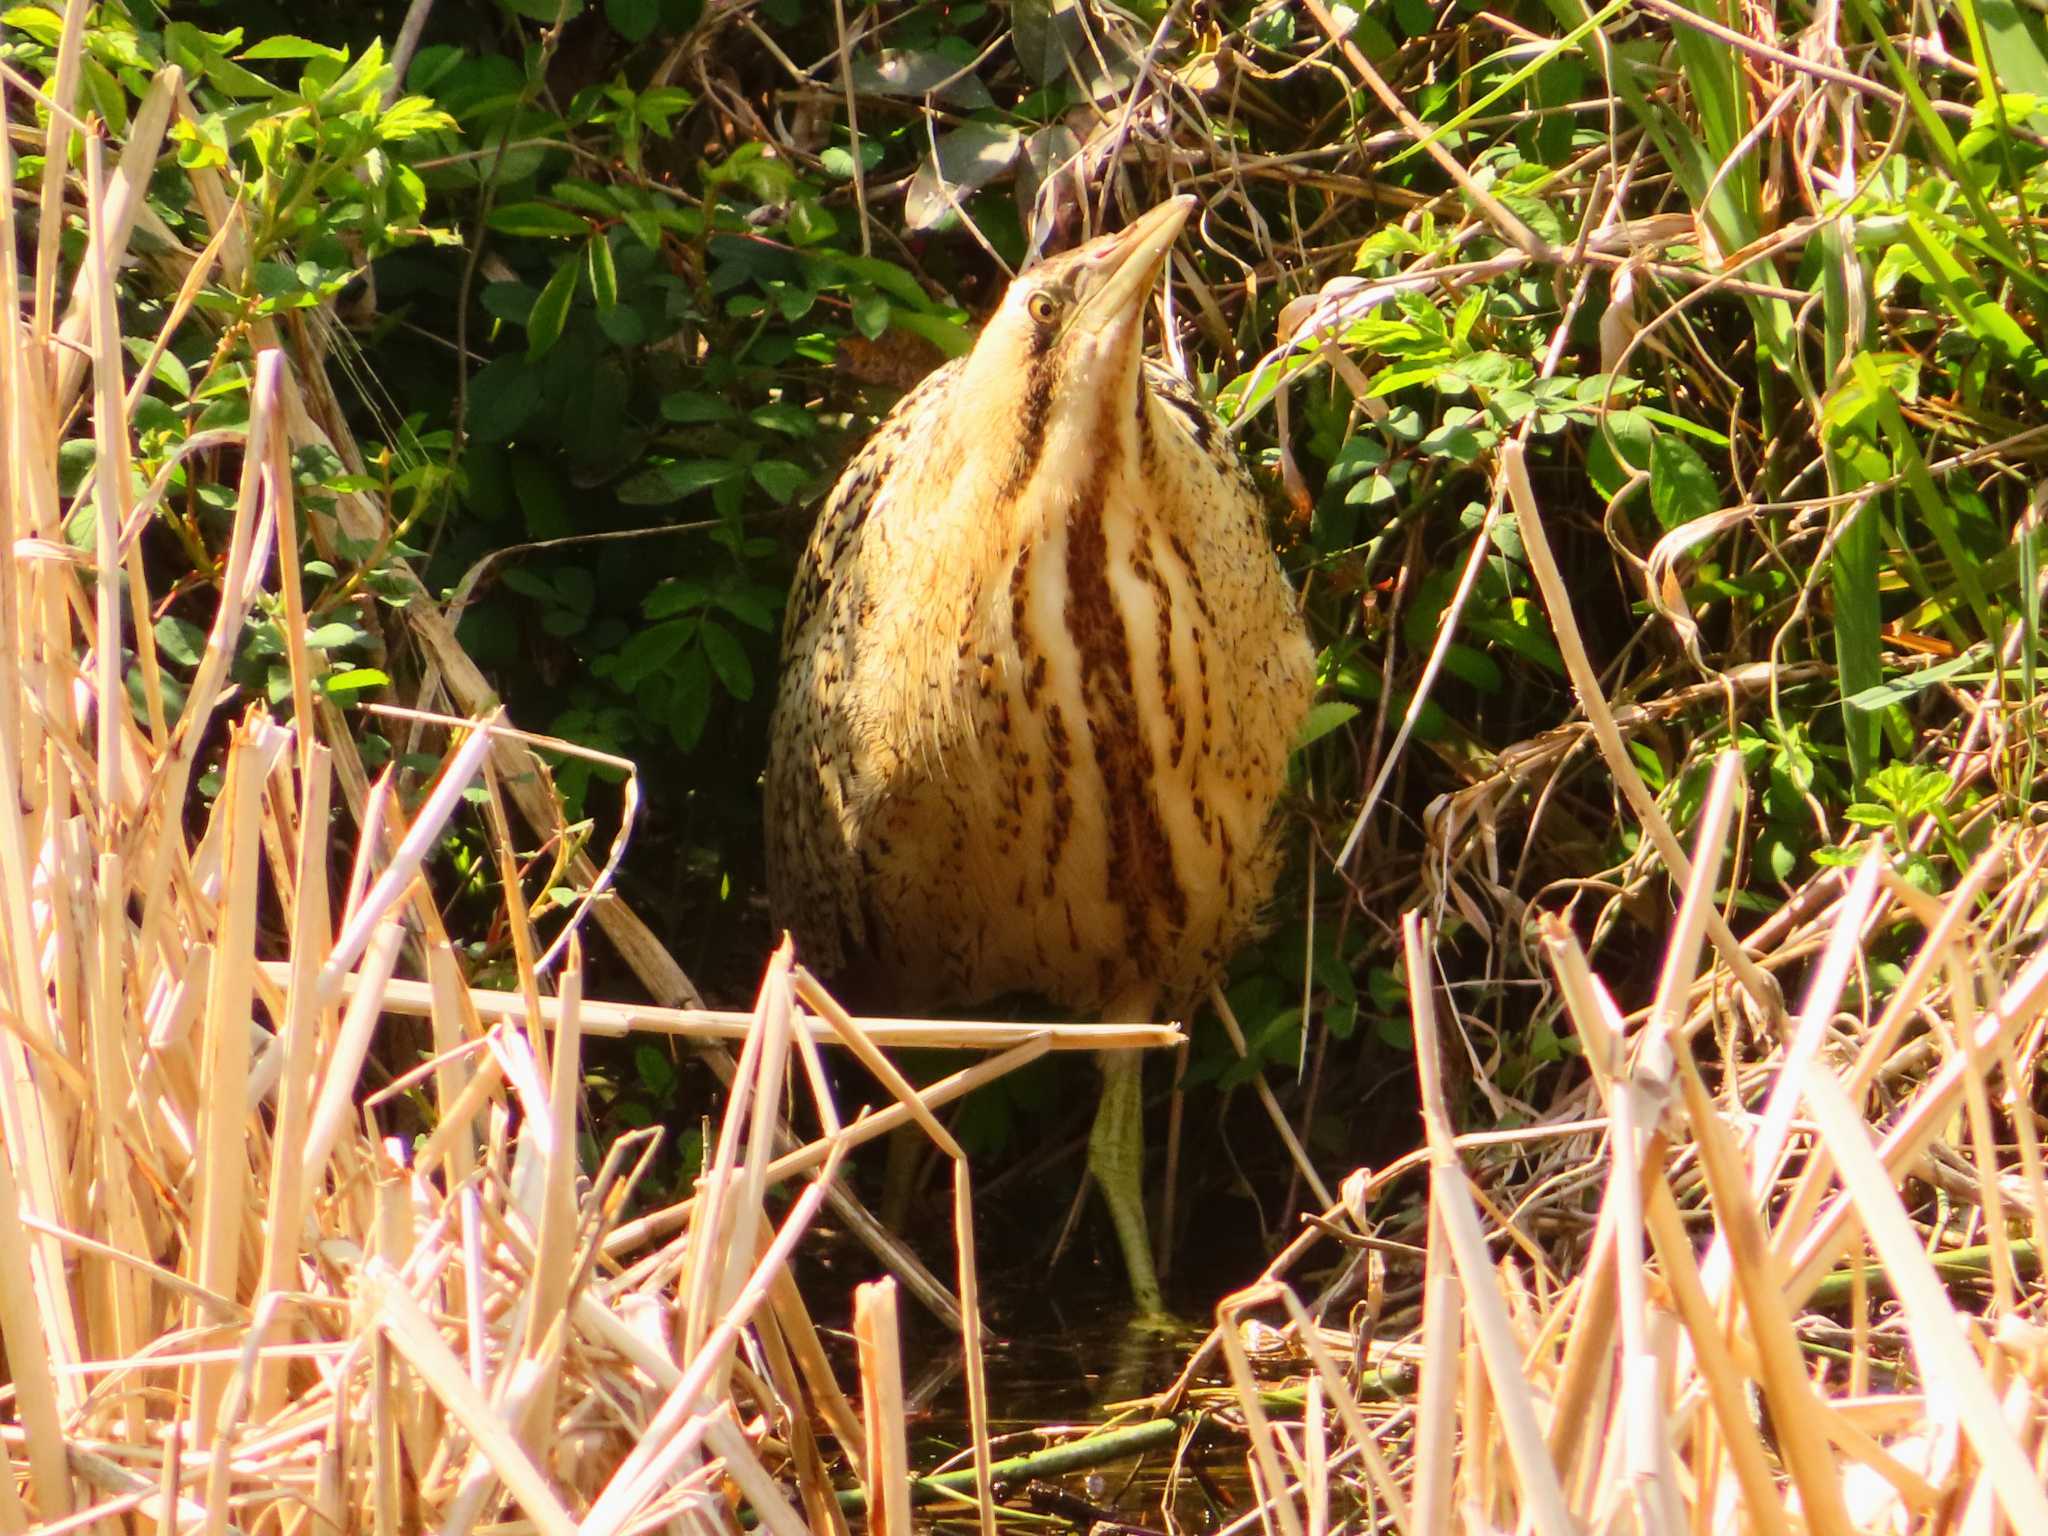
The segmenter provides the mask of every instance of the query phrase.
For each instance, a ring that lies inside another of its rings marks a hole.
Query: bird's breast
[[[824,808],[844,834],[833,901],[900,1007],[1027,992],[1084,1012],[1143,991],[1170,1009],[1191,1001],[1256,927],[1278,866],[1273,812],[1312,680],[1312,657],[1292,592],[1275,562],[1255,493],[1219,455],[1200,407],[1139,390],[1094,421],[1056,410],[1026,469],[1001,456],[966,454],[950,474],[879,485],[859,531],[858,558],[844,561],[816,612],[835,615],[845,663],[830,677],[816,664],[784,683],[789,714],[818,721],[842,795]],[[790,783],[826,768],[786,750]]]
[[[974,806],[958,817],[960,875],[989,901],[995,935],[983,940],[988,984],[963,990],[1037,989],[1075,1007],[1101,1003],[1144,979],[1170,994],[1208,979],[1255,921],[1271,881],[1269,824],[1298,710],[1255,658],[1299,639],[1291,597],[1265,549],[1231,550],[1229,539],[1204,541],[1178,522],[1185,505],[1169,483],[1110,472],[1090,482],[1046,487],[1002,579],[983,595],[962,672],[964,739],[948,754],[951,795]],[[1230,561],[1202,558],[1221,543]]]

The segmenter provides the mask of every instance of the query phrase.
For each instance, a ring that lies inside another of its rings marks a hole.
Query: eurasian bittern
[[[1194,199],[1183,197],[1018,277],[970,353],[932,374],[900,403],[839,479],[816,526],[792,591],[766,787],[771,904],[809,962],[901,1007],[978,1002],[1021,991],[1083,1013],[1131,1021],[1192,1004],[1257,925],[1276,873],[1275,799],[1312,690],[1312,651],[1294,596],[1273,554],[1258,493],[1212,416],[1180,380],[1142,355],[1145,303]],[[1140,1196],[1142,1088],[1135,1056],[1109,1055],[1088,1159],[1113,1215],[1135,1299],[1148,1312],[1162,1308]]]

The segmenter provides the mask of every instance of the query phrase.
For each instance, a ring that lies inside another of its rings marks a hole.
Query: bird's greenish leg
[[[1165,1309],[1152,1258],[1142,1196],[1144,1149],[1142,1121],[1142,1083],[1140,1061],[1136,1052],[1118,1051],[1101,1055],[1102,1091],[1089,1142],[1089,1167],[1109,1207],[1123,1253],[1133,1301],[1142,1314],[1161,1315]]]

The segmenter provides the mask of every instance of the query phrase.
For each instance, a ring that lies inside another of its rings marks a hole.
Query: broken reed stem
[[[997,1536],[989,1439],[990,1414],[983,1347],[971,1180],[968,1162],[963,1153],[953,1159],[954,1225],[963,1326],[960,1331],[969,1415],[969,1429],[978,1522],[981,1536]]]
[[[862,1037],[884,1050],[927,1049],[1002,1050],[1035,1040],[1058,1052],[1175,1048],[1185,1039],[1178,1026],[1143,1023],[1015,1023],[861,1017],[855,1021]],[[586,999],[582,1005],[582,1031],[589,1036],[608,1037],[638,1032],[673,1036],[700,1041],[744,1041],[752,1018],[751,1014],[705,1009],[678,1009]],[[485,1025],[501,1021],[525,1022],[530,1006],[516,993],[479,987],[469,991],[470,1004]],[[383,990],[382,1004],[388,1012],[425,1016],[430,1013],[434,996],[429,984],[394,978]],[[843,1043],[831,1024],[819,1016],[798,1014],[798,1023],[814,1041]],[[552,1029],[559,1012],[559,999],[543,996],[531,1008],[531,1014]],[[345,975],[338,980],[343,998],[352,995],[357,983]],[[274,976],[284,968],[281,962],[265,962],[266,972]]]
[[[858,1286],[854,1296],[854,1330],[858,1345],[865,1425],[869,1529],[873,1536],[910,1536],[909,1507],[910,1472],[904,1426],[904,1403],[899,1354],[895,1280],[888,1278]]]

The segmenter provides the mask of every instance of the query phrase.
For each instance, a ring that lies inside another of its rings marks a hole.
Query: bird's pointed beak
[[[1195,205],[1195,197],[1184,194],[1156,207],[1104,242],[1100,259],[1104,275],[1074,313],[1071,325],[1076,330],[1101,330],[1140,305],[1155,283],[1169,251]]]

